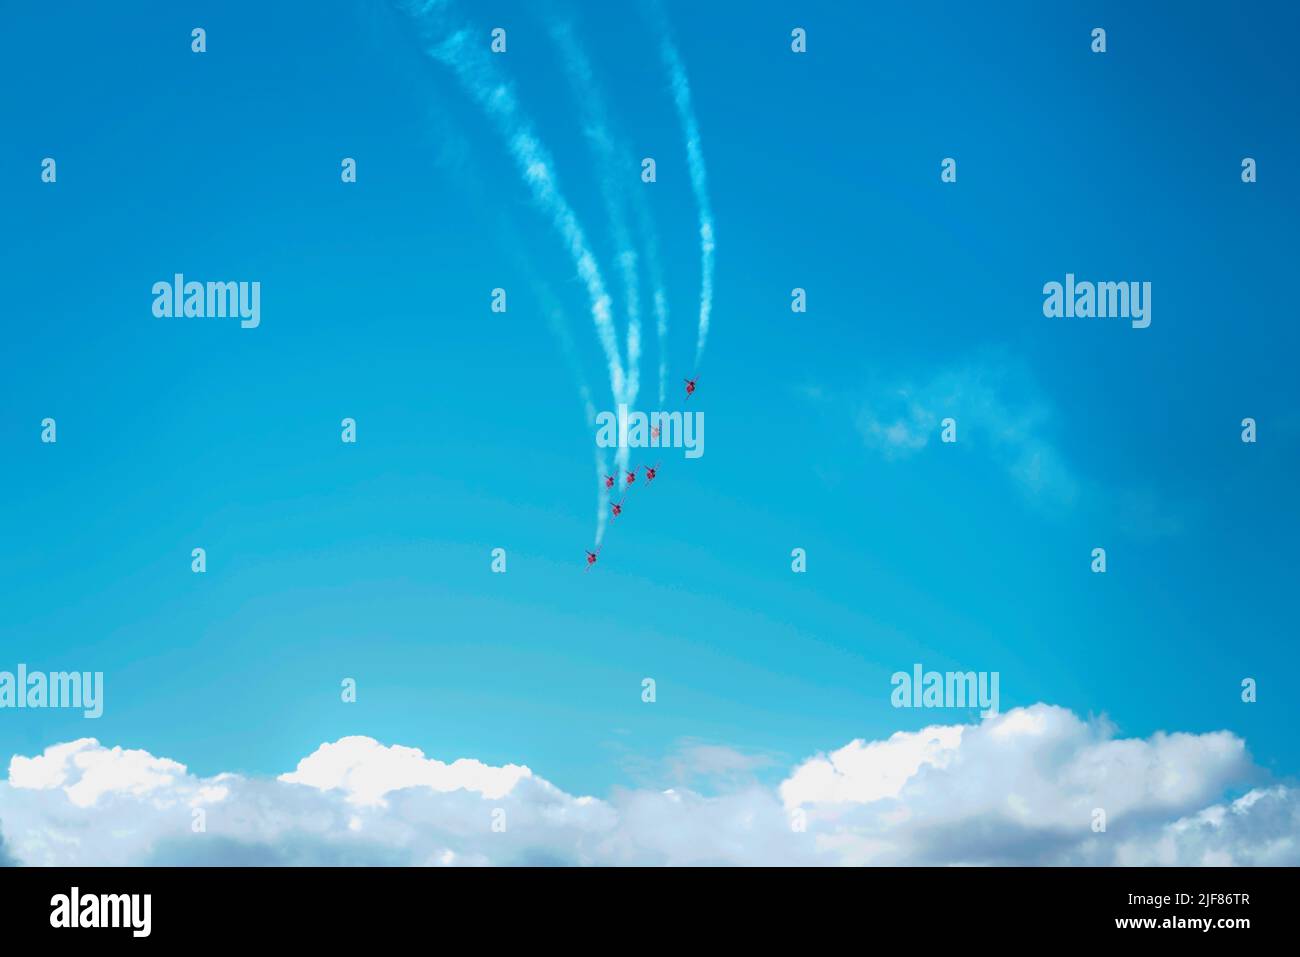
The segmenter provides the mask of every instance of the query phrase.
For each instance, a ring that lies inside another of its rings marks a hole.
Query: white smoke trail
[[[567,317],[549,286],[538,277],[533,267],[529,250],[521,240],[519,231],[502,209],[498,209],[496,231],[508,251],[528,278],[545,315],[549,329],[559,344],[561,355],[573,376],[582,405],[584,428],[593,428],[596,414],[589,389],[569,329]],[[458,188],[469,193],[474,206],[490,208],[488,193],[475,168],[467,159],[472,154],[469,143],[443,110],[431,104],[428,118],[434,131],[432,139],[439,149],[437,162],[445,174],[455,180]],[[602,482],[598,486],[595,548],[600,546],[608,517],[609,495]],[[604,465],[604,451],[597,449],[597,467]]]
[[[701,290],[696,360],[697,367],[704,351],[710,324],[713,295],[713,264],[715,243],[712,212],[707,190],[707,179],[698,127],[692,104],[690,89],[680,56],[668,33],[667,26],[663,25],[663,39],[661,45],[661,54],[668,72],[674,100],[685,137],[690,178],[699,213],[699,229],[701,245]]]
[[[592,319],[608,365],[611,390],[616,402],[624,400],[626,380],[610,313],[610,300],[597,262],[578,218],[560,190],[553,172],[553,161],[518,104],[512,85],[500,73],[481,38],[462,28],[453,30],[442,13],[446,3],[432,1],[411,10],[434,43],[427,52],[453,70],[466,92],[488,115],[505,141],[536,203],[550,216],[569,253],[588,294]]]
[[[627,368],[623,367],[611,314],[611,303],[594,253],[578,218],[556,183],[553,160],[517,102],[512,84],[501,73],[488,51],[464,28],[454,28],[445,16],[448,0],[426,0],[405,4],[432,43],[427,52],[452,69],[466,92],[483,109],[505,141],[536,203],[548,214],[569,251],[589,298],[591,315],[608,368],[613,401],[633,406],[639,393],[639,364],[641,349],[640,296],[636,254],[612,177],[616,153],[608,133],[605,107],[585,57],[568,32],[569,50],[577,50],[577,57],[565,57],[577,85],[585,86],[593,95],[578,98],[589,110],[588,134],[605,162],[602,186],[618,252],[617,259],[628,301]],[[674,97],[685,131],[692,186],[700,211],[702,281],[697,365],[706,341],[713,296],[713,230],[702,153],[683,66],[665,31],[663,54],[672,78]],[[639,227],[646,244],[659,348],[659,400],[665,401],[668,312],[652,222],[643,194],[634,191]],[[599,547],[608,521],[610,495],[599,481],[596,543]],[[588,421],[594,425],[595,413],[589,391],[579,375],[579,389]],[[628,469],[629,450],[620,446],[615,454],[618,481]],[[596,451],[597,476],[603,480],[607,460],[603,450]],[[564,328],[559,310],[551,310],[552,329]],[[571,358],[573,349],[566,330],[561,342]]]
[[[604,477],[608,472],[608,465],[604,450],[597,448],[595,460],[596,472],[598,483],[598,502],[597,529],[595,539],[595,544],[598,548],[602,542],[610,512],[610,492],[605,486]]]
[[[662,280],[659,270],[657,255],[653,247],[648,247],[651,276],[656,288],[654,295],[654,301],[659,358],[659,375],[658,402],[662,409],[666,399],[668,322],[668,315],[666,297],[662,289]]]
[[[609,131],[611,127],[606,99],[594,75],[590,60],[575,37],[571,23],[551,12],[548,16],[551,32],[580,108],[584,131],[602,164],[601,188],[624,269],[624,284],[629,298],[628,355],[629,392],[633,403],[639,393],[640,326],[635,255],[624,212],[624,196],[629,196],[637,227],[636,233],[643,244],[645,265],[649,275],[658,349],[658,401],[662,407],[666,397],[668,338],[669,326],[667,300],[659,258],[657,232],[647,204],[646,193],[632,176],[633,162],[630,152],[618,147]]]
[[[631,194],[641,237],[645,245],[647,267],[650,275],[659,355],[658,395],[661,406],[665,400],[668,322],[667,302],[659,260],[657,238],[644,196],[632,174],[634,167],[627,152],[618,148],[610,132],[609,111],[589,59],[575,37],[571,25],[559,16],[550,19],[550,31],[574,92],[584,132],[596,155],[600,173],[599,185],[613,234],[627,298],[627,359],[628,379],[625,397],[629,408],[634,408],[639,395],[640,383],[641,330],[638,261],[626,214],[627,196]],[[621,447],[616,456],[619,470],[627,472],[630,450]]]
[[[629,407],[634,406],[639,393],[639,366],[641,347],[640,299],[637,255],[625,212],[626,196],[632,189],[634,168],[626,151],[617,148],[611,134],[605,97],[597,82],[589,59],[575,37],[571,26],[565,19],[551,16],[549,29],[579,106],[581,124],[587,139],[596,155],[600,189],[617,249],[617,258],[622,271],[628,317],[627,338],[628,385],[627,396]],[[662,297],[662,283],[653,291],[657,299]]]
[[[559,344],[563,356],[574,376],[583,405],[585,425],[589,428],[594,428],[597,413],[570,335],[566,317],[557,300],[547,285],[534,277],[533,284],[539,300],[547,317],[548,325]],[[609,490],[605,487],[603,479],[608,472],[607,461],[604,450],[597,446],[595,459],[598,481],[596,528],[594,546],[598,548],[603,539],[609,514],[610,502]]]
[[[446,0],[428,0],[424,3],[407,6],[433,44],[427,52],[453,70],[464,89],[492,121],[507,145],[535,201],[551,218],[571,256],[588,295],[593,322],[608,366],[611,392],[616,403],[626,401],[628,382],[620,356],[611,316],[611,303],[598,264],[575,212],[561,193],[553,173],[553,161],[519,106],[512,85],[500,73],[487,49],[471,40],[470,30],[454,28],[445,16]],[[602,481],[599,487],[596,544],[603,538],[609,499]],[[622,447],[616,456],[620,469],[626,469],[629,451]],[[640,348],[638,328],[635,344],[638,355]],[[593,410],[588,419],[595,421]],[[602,457],[597,455],[598,468]]]

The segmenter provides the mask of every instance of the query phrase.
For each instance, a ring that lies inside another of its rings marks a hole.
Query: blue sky
[[[526,764],[573,794],[662,782],[666,758],[695,741],[762,756],[760,778],[843,743],[977,716],[891,708],[889,675],[912,666],[1000,672],[1002,710],[1044,702],[1112,720],[1124,735],[1228,730],[1243,739],[1263,776],[1296,774],[1294,600],[1298,447],[1292,305],[1296,213],[1293,37],[1300,13],[1281,5],[1190,13],[1174,3],[851,9],[836,3],[665,4],[665,21],[690,79],[717,238],[712,331],[700,364],[694,362],[701,275],[697,205],[654,19],[611,4],[453,4],[446,16],[486,46],[492,26],[508,29],[508,52],[491,63],[511,84],[601,265],[621,339],[626,313],[598,181],[607,174],[648,201],[670,308],[669,407],[681,407],[681,378],[699,373],[708,450],[694,462],[673,453],[606,534],[597,570],[581,571],[597,523],[592,433],[543,297],[557,302],[597,409],[614,408],[585,290],[547,214],[534,203],[499,133],[404,11],[384,4],[148,4],[131,12],[86,9],[54,23],[38,4],[13,8],[0,48],[7,133],[0,155],[8,243],[0,484],[0,666],[104,671],[105,716],[53,711],[0,712],[0,754],[27,754],[83,736],[180,760],[196,774],[279,775],[320,744],[353,734],[495,765]],[[1153,324],[1043,318],[1041,286],[1070,272],[1083,279],[1151,281]],[[196,280],[260,280],[262,324],[153,317],[151,285],[179,271]],[[608,170],[593,153],[548,25],[567,20],[593,67],[626,168]],[[645,301],[642,408],[653,408],[658,353]],[[892,447],[869,428],[902,420],[919,448]],[[957,418],[959,442],[939,443],[938,418]],[[808,29],[808,54],[790,53],[791,27]],[[339,442],[342,417],[358,420],[357,445]],[[508,573],[490,573],[491,548],[508,549]],[[1092,27],[1108,29],[1108,52],[1089,52]],[[1258,444],[1239,441],[1244,416],[1259,421]],[[1240,701],[1241,678],[1259,680],[1259,702]],[[492,288],[508,289],[508,313],[489,311]],[[639,182],[642,156],[656,158],[658,182]],[[57,445],[39,442],[44,417],[58,420]],[[358,182],[340,183],[341,158],[357,159]],[[790,312],[791,288],[807,289],[808,313]],[[1258,159],[1259,182],[1240,182],[1244,156]],[[193,547],[207,548],[207,574],[190,573]],[[942,158],[957,158],[958,182],[940,183]],[[1108,551],[1106,575],[1088,570],[1095,546]],[[44,156],[57,158],[57,184],[40,182]],[[190,52],[192,27],[207,29],[207,53]],[[358,702],[340,702],[342,678],[358,680]],[[807,549],[808,573],[791,573],[793,547]],[[641,703],[645,676],[656,678],[658,701]]]

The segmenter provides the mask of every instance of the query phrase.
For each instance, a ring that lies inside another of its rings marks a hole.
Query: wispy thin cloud
[[[926,378],[908,380],[878,389],[861,401],[855,413],[855,424],[866,445],[891,460],[906,458],[939,441],[942,420],[950,417],[956,421],[958,443],[979,447],[996,459],[1027,494],[1063,504],[1073,503],[1079,495],[1079,484],[1054,441],[1049,436],[1053,417],[1051,408],[1022,370],[1006,360],[981,360],[941,371]]]
[[[1141,485],[1116,486],[1080,472],[1067,453],[1068,425],[1025,365],[1000,349],[989,349],[968,360],[925,375],[878,374],[871,385],[853,395],[835,394],[821,387],[796,393],[834,415],[848,415],[864,444],[887,462],[907,460],[940,443],[943,419],[955,419],[958,447],[984,457],[1001,468],[1030,503],[1050,509],[1082,509],[1140,541],[1178,535],[1200,510],[1194,503],[1172,500],[1168,493]]]

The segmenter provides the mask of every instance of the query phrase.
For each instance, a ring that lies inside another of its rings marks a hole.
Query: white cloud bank
[[[800,763],[774,791],[750,780],[714,796],[683,788],[618,790],[608,799],[572,796],[519,765],[492,767],[467,758],[444,764],[413,749],[353,736],[326,743],[276,779],[224,774],[200,779],[177,762],[138,750],[110,749],[89,738],[49,747],[40,756],[14,756],[0,791],[0,856],[12,863],[39,865],[191,864],[665,864],[1300,864],[1300,791],[1283,785],[1248,788],[1261,779],[1240,738],[1228,732],[1156,734],[1146,739],[1119,739],[1105,721],[1086,722],[1064,709],[1038,703],[970,725],[936,726],[878,741],[857,741]],[[1091,830],[1096,807],[1106,810],[1106,832]],[[739,756],[720,765],[734,769],[748,763]],[[201,810],[206,830],[191,827]],[[711,748],[709,766],[721,760]]]

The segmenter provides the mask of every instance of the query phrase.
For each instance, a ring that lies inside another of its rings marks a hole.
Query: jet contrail
[[[598,484],[598,503],[597,526],[595,538],[595,545],[599,548],[603,539],[610,510],[610,496],[609,491],[605,486],[604,480],[608,467],[603,449],[597,448],[595,461]]]
[[[518,239],[518,232],[503,213],[498,213],[500,220],[498,231],[530,282],[547,321],[547,325],[559,344],[562,356],[573,374],[583,409],[584,423],[587,428],[594,427],[596,411],[570,333],[565,313],[548,285],[536,276],[528,251]],[[439,127],[438,140],[445,149],[438,162],[447,165],[450,173],[457,177],[461,187],[470,191],[480,205],[486,206],[486,191],[471,167],[462,161],[469,152],[469,147],[447,117],[435,110],[435,119]],[[601,544],[609,514],[609,494],[602,481],[598,483],[595,548]],[[597,449],[595,461],[601,477],[606,474],[604,449]],[[424,6],[420,13],[427,14],[440,4],[437,0]],[[434,35],[436,25],[425,22],[424,27],[427,35]],[[620,380],[611,363],[611,388]],[[460,162],[452,162],[452,157],[461,158]]]
[[[454,29],[442,13],[446,6],[445,0],[427,0],[420,8],[409,7],[433,43],[427,52],[453,70],[464,89],[492,120],[514,159],[536,203],[550,216],[571,256],[589,297],[593,323],[608,365],[611,390],[615,403],[626,402],[628,385],[611,316],[611,303],[597,261],[575,212],[561,192],[553,174],[554,162],[517,102],[512,85],[499,72],[484,44],[476,45],[465,27]],[[620,447],[615,458],[622,470],[627,467],[629,450]],[[603,531],[603,517],[598,526],[598,537]],[[635,344],[639,354],[639,330]]]
[[[628,317],[627,350],[629,407],[634,405],[639,393],[639,365],[641,346],[640,300],[637,256],[627,220],[626,206],[635,204],[639,230],[646,247],[646,259],[651,282],[660,354],[660,400],[662,404],[666,365],[667,312],[653,223],[646,210],[644,193],[638,191],[631,154],[617,145],[611,133],[605,96],[595,78],[590,60],[574,35],[571,24],[561,17],[551,16],[549,28],[579,105],[584,132],[596,155],[601,172],[599,184],[618,252],[618,260],[623,271]]]
[[[657,244],[648,212],[645,208],[645,202],[643,198],[637,204],[638,219],[642,233],[646,238],[647,263],[654,289],[653,299],[656,318],[656,327],[659,361],[658,401],[660,406],[664,405],[666,396],[668,332],[668,320],[667,299],[663,289],[663,282],[658,257]]]
[[[410,0],[403,4],[420,25],[430,45],[425,51],[451,69],[472,100],[480,106],[503,138],[535,202],[548,215],[566,247],[589,298],[591,316],[607,364],[613,401],[633,406],[638,395],[641,330],[638,261],[618,191],[618,156],[608,132],[607,112],[589,64],[567,25],[552,28],[574,85],[588,94],[577,97],[583,108],[587,134],[603,163],[601,186],[612,229],[627,302],[627,368],[622,364],[608,293],[595,255],[578,218],[556,182],[553,159],[518,103],[512,84],[501,72],[484,45],[477,45],[468,29],[453,27],[446,15],[448,0]],[[661,52],[670,74],[674,99],[685,135],[691,184],[699,208],[702,272],[697,366],[707,338],[713,295],[713,225],[700,140],[684,68],[665,26]],[[633,203],[646,250],[659,348],[659,399],[664,402],[667,373],[668,308],[659,263],[657,242],[644,194],[632,190]],[[549,322],[570,362],[574,358],[562,312],[543,288]],[[610,495],[599,480],[596,545],[600,546],[609,516]],[[578,370],[578,386],[588,423],[594,426],[595,412],[590,393]],[[619,470],[626,472],[630,450],[620,446],[614,457]],[[605,475],[607,453],[597,448],[595,462],[599,479]]]
[[[574,210],[563,196],[553,174],[553,161],[517,102],[512,85],[501,76],[480,36],[476,42],[465,28],[452,30],[441,13],[446,3],[434,0],[417,7],[407,5],[433,42],[427,53],[451,68],[468,94],[484,110],[504,139],[536,203],[550,216],[570,255],[590,300],[591,315],[608,365],[611,389],[616,402],[625,401],[626,379],[610,314],[610,300],[597,262]]]
[[[586,427],[594,428],[597,414],[569,332],[567,319],[558,301],[545,283],[534,277],[533,284],[547,319],[548,325],[559,343],[564,357],[575,377],[583,405]],[[603,482],[604,475],[608,474],[607,462],[604,450],[597,446],[595,456],[595,462],[598,478],[598,500],[594,546],[599,547],[603,539],[609,514],[610,495]]]
[[[701,291],[696,360],[697,367],[704,350],[709,329],[713,295],[713,263],[715,243],[712,212],[707,190],[707,179],[699,132],[691,100],[691,94],[684,67],[678,52],[670,37],[666,23],[660,18],[662,32],[661,54],[668,71],[674,100],[686,141],[687,158],[691,184],[699,212],[699,230],[701,245]]]

